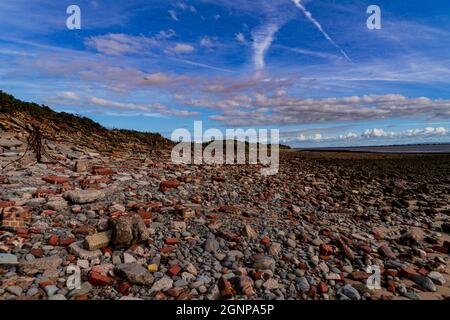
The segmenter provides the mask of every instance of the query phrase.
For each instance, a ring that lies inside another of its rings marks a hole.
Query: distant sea
[[[403,154],[412,153],[450,153],[450,144],[420,144],[416,145],[404,145],[382,146],[373,146],[351,147],[337,147],[315,148],[300,148],[297,150],[312,151],[336,151],[359,152],[384,153],[405,153]]]

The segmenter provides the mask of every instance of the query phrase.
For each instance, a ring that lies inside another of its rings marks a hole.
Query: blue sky
[[[298,147],[450,142],[450,2],[443,0],[429,2],[390,0],[367,1],[281,0],[114,1],[98,0],[93,1],[1,0],[0,5],[0,89],[25,100],[49,105],[58,111],[66,111],[88,116],[108,127],[127,128],[161,133],[169,138],[175,128],[193,128],[193,120],[203,120],[205,128],[279,128],[283,142]],[[81,30],[68,30],[66,26],[66,8],[73,3],[81,8]],[[366,25],[368,6],[374,4],[381,8],[381,30],[369,30]]]

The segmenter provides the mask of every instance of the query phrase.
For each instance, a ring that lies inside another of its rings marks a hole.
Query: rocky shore
[[[32,157],[25,157],[0,172],[0,206],[2,228],[0,232],[0,300],[47,299],[51,300],[124,299],[323,299],[327,300],[404,299],[446,299],[450,297],[448,260],[450,245],[450,155],[396,155],[281,151],[280,173],[272,176],[261,176],[259,167],[250,165],[208,166],[172,165],[167,151],[156,155],[128,150],[109,152],[59,142],[47,143],[48,151],[60,162],[36,163]],[[27,146],[23,136],[0,133],[0,163],[2,167],[21,156]],[[369,265],[380,269],[380,289],[367,288]],[[80,287],[69,286],[73,270],[80,270]]]

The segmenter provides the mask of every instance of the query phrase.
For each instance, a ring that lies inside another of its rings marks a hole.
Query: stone
[[[324,256],[328,256],[334,253],[334,250],[332,246],[328,244],[324,243],[321,243],[319,247],[319,251],[320,255]]]
[[[280,243],[272,242],[269,247],[268,252],[271,256],[277,256],[281,253],[282,247]]]
[[[270,257],[266,256],[259,259],[254,262],[253,267],[257,270],[269,270],[274,271],[275,269],[275,264],[276,264],[274,259]]]
[[[317,265],[317,266],[322,272],[326,274],[330,271],[328,265],[324,262],[322,262]]]
[[[408,298],[412,300],[421,300],[420,296],[419,296],[413,291],[408,291],[403,294],[403,295]]]
[[[250,239],[254,239],[257,238],[258,235],[257,234],[252,227],[253,226],[246,224],[248,225],[245,225],[243,232],[246,237]]]
[[[296,281],[295,285],[297,290],[301,292],[309,292],[310,288],[310,285],[308,281],[305,277],[300,277],[296,279]]]
[[[247,296],[249,297],[255,295],[254,284],[253,280],[248,276],[241,276],[239,279],[239,287],[242,293]]]
[[[44,291],[45,291],[48,297],[52,296],[60,289],[55,285],[48,285],[44,287]]]
[[[59,211],[64,209],[68,207],[68,203],[64,199],[61,199],[57,200],[53,200],[46,203],[45,207],[50,210]]]
[[[354,260],[355,258],[355,256],[353,252],[350,247],[344,244],[343,246],[342,244],[342,249],[346,257],[350,260]]]
[[[167,277],[164,277],[154,283],[151,289],[151,292],[162,291],[168,290],[169,289],[173,287],[173,281],[171,278]]]
[[[82,204],[91,203],[101,199],[105,197],[105,195],[102,191],[98,190],[70,190],[70,191],[65,192],[64,197],[73,203],[78,204]]]
[[[103,263],[105,264],[96,265],[91,268],[92,271],[95,272],[105,275],[109,274],[114,268],[114,265],[111,263]]]
[[[47,269],[43,272],[42,276],[46,278],[53,279],[58,278],[60,274],[59,270],[54,268],[50,268],[48,269]]]
[[[13,137],[3,137],[1,138],[0,139],[0,147],[10,148],[22,146],[21,145],[24,143],[19,140]]]
[[[7,253],[0,253],[0,265],[16,265],[18,264],[18,260],[16,255]]]
[[[229,299],[233,297],[236,293],[236,292],[232,285],[230,284],[232,283],[223,277],[222,276],[219,280],[218,285],[221,297],[224,299]]]
[[[115,204],[109,207],[109,212],[113,213],[118,212],[125,212],[126,210],[125,206],[121,204]]]
[[[51,296],[47,299],[49,300],[54,301],[63,301],[68,299],[63,295],[61,294],[56,294]]]
[[[431,279],[427,277],[418,275],[414,275],[409,278],[414,282],[421,288],[426,291],[432,292],[436,292],[437,290],[436,286],[435,285]]]
[[[368,273],[361,271],[353,271],[351,275],[353,280],[360,281],[368,279],[369,275]]]
[[[26,294],[28,296],[33,296],[39,293],[39,289],[35,287],[31,287],[30,290],[29,288]]]
[[[142,299],[137,297],[129,296],[123,296],[118,300],[129,301],[139,301],[144,299]]]
[[[123,260],[125,264],[129,263],[133,263],[136,262],[136,258],[132,255],[129,253],[125,252],[123,255]]]
[[[340,289],[340,293],[352,300],[360,300],[361,298],[361,297],[359,293],[354,287],[349,284],[346,285]]]
[[[219,208],[220,213],[221,212],[231,214],[239,215],[241,213],[241,209],[239,207],[230,205],[224,205]]]
[[[172,230],[176,232],[182,232],[186,230],[186,222],[182,221],[173,221],[172,224]]]
[[[74,169],[75,172],[79,173],[88,171],[89,169],[88,163],[84,161],[79,161],[79,160],[75,162]]]
[[[323,242],[320,238],[316,238],[312,240],[311,243],[316,246],[320,246]]]
[[[154,279],[148,270],[142,266],[135,263],[125,263],[119,265],[115,267],[115,273],[119,276],[127,280],[130,284],[150,285],[153,283]]]
[[[67,297],[70,299],[70,298],[79,296],[83,296],[88,294],[92,291],[93,287],[88,281],[86,281],[82,283],[80,288],[78,289],[74,289],[68,293]]]
[[[62,263],[63,260],[58,256],[57,255],[53,255],[53,256],[42,258],[37,259],[29,261],[22,262],[19,264],[19,268],[21,272],[29,275],[33,275],[39,272],[42,272],[48,269],[55,269],[59,267]]]
[[[7,290],[8,292],[17,296],[21,296],[23,292],[23,290],[20,286],[14,285],[16,286],[11,286],[7,287]]]
[[[441,273],[435,271],[431,271],[427,276],[435,283],[442,286],[446,283],[446,279],[445,278]]]
[[[218,241],[214,238],[210,237],[211,238],[207,238],[207,239],[205,242],[205,251],[212,253],[216,253],[220,246]]]
[[[272,278],[270,279],[267,280],[267,281],[263,283],[263,288],[267,290],[273,290],[281,288],[282,286],[276,279]]]
[[[77,266],[78,266],[82,269],[88,269],[90,268],[90,264],[88,260],[83,259],[79,259],[78,261],[77,259]]]
[[[379,246],[378,250],[382,255],[386,257],[391,259],[395,259],[396,257],[396,256],[391,250],[388,246],[384,245],[380,247]]]
[[[197,268],[192,263],[188,263],[185,267],[184,270],[195,276],[198,274]]]
[[[142,219],[139,215],[134,215],[128,216],[121,217],[114,221],[113,220],[112,244],[114,248],[121,249],[121,248],[126,249],[132,245],[144,242],[150,239],[150,232]]]
[[[80,242],[75,242],[70,245],[69,246],[69,251],[77,257],[83,259],[91,260],[92,259],[102,256],[102,252],[99,249],[91,251],[82,248],[84,242],[82,241],[78,241]]]
[[[290,239],[290,238],[286,240],[286,244],[288,247],[295,248],[296,246],[296,241],[292,239]]]
[[[399,237],[398,242],[404,245],[408,245],[410,246],[417,245],[419,242],[419,237],[417,233],[412,230],[409,230],[405,232]]]
[[[158,265],[154,263],[153,264],[149,264],[147,268],[149,272],[152,272],[153,273],[158,271]]]

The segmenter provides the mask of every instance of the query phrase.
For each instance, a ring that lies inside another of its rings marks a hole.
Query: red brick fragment
[[[69,177],[65,176],[47,176],[42,178],[45,182],[52,184],[63,184],[69,182]]]
[[[176,238],[166,238],[164,241],[166,245],[176,245],[180,243],[180,240]]]
[[[180,181],[176,180],[165,180],[167,181],[163,181],[160,183],[160,187],[161,191],[165,192],[170,189],[178,188],[179,184],[180,186]]]
[[[113,279],[109,277],[96,272],[90,272],[88,280],[93,286],[106,286],[111,284],[113,280]]]
[[[174,265],[168,269],[167,274],[172,277],[177,275],[181,270],[181,269],[178,265]]]

